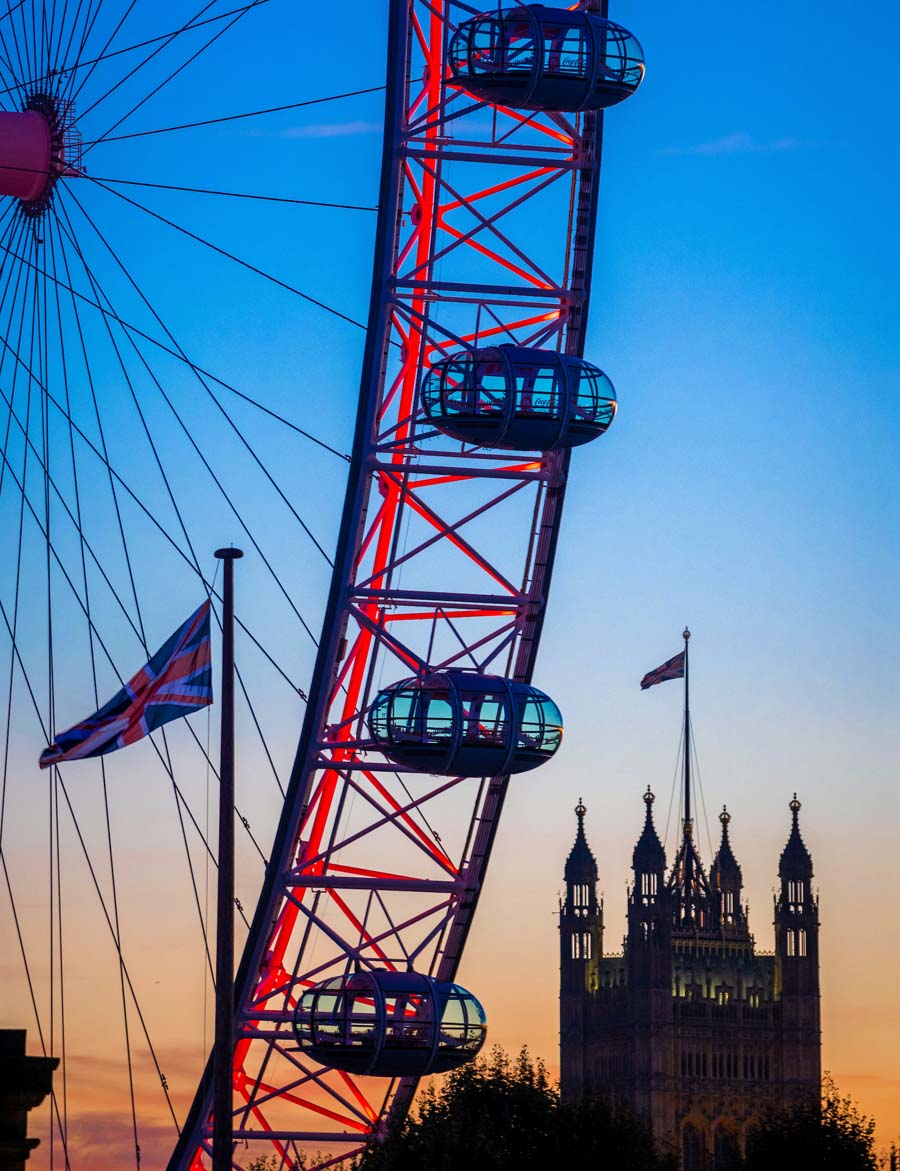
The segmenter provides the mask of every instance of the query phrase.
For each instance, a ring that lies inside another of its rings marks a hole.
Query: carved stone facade
[[[628,893],[628,925],[622,955],[603,955],[603,903],[597,899],[598,866],[584,835],[584,806],[579,802],[577,838],[565,866],[566,896],[560,907],[561,976],[560,1033],[562,1094],[570,1099],[592,1091],[626,1104],[648,1119],[659,1147],[679,1152],[683,1171],[729,1171],[744,1147],[747,1131],[763,1109],[820,1092],[819,902],[812,889],[813,863],[800,835],[796,795],[790,805],[793,825],[779,865],[779,892],[775,899],[775,954],[757,952],[742,897],[742,874],[729,841],[729,815],[723,808],[721,845],[707,877],[694,842],[692,821],[684,821],[682,839],[670,871],[652,817],[653,794],[647,789],[645,825],[633,853],[634,882]]]

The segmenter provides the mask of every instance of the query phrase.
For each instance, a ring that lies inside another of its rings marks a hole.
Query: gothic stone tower
[[[647,790],[644,826],[633,855],[634,880],[628,895],[626,935],[622,954],[603,955],[602,907],[595,896],[598,868],[584,833],[584,806],[579,802],[577,839],[566,865],[566,898],[561,907],[561,1077],[563,1094],[570,1098],[593,1092],[625,1103],[648,1119],[660,1147],[677,1151],[684,1171],[730,1171],[760,1110],[820,1091],[820,1051],[818,948],[818,903],[812,891],[812,861],[800,835],[796,795],[791,803],[792,829],[779,866],[780,892],[775,905],[776,954],[757,953],[742,895],[742,872],[730,843],[730,814],[721,811],[721,844],[707,876],[695,843],[691,818],[683,820],[681,841],[667,877],[665,853],[652,821],[653,794]]]

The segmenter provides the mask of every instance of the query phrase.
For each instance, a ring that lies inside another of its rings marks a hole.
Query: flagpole
[[[220,770],[216,960],[215,1034],[213,1068],[213,1138],[212,1159],[213,1171],[231,1171],[233,1156],[233,1070],[234,1030],[234,562],[243,556],[242,550],[233,548],[216,550],[215,557],[223,561],[222,660],[220,714]]]
[[[684,794],[684,815],[685,827],[691,824],[692,819],[691,804],[690,749],[689,675],[689,641],[691,634],[687,627],[682,631],[685,644],[684,659],[684,761],[683,772]]]

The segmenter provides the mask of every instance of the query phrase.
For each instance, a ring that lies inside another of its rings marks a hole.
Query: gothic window
[[[643,873],[641,876],[641,893],[643,901],[646,903],[654,901],[658,891],[658,876],[654,873]]]
[[[788,882],[788,902],[793,905],[798,906],[802,906],[803,900],[803,881],[792,880]]]
[[[788,930],[786,939],[787,949],[787,956],[792,957],[796,955],[796,933],[792,930]]]
[[[714,1143],[714,1160],[713,1165],[714,1171],[736,1171],[740,1164],[740,1151],[737,1135],[731,1127],[726,1125],[721,1125],[715,1130]]]
[[[683,1171],[705,1171],[705,1143],[703,1134],[693,1125],[689,1124],[684,1128],[682,1136],[682,1163]]]
[[[724,1006],[728,1004],[730,1000],[730,989],[723,985],[717,986],[717,1003]]]
[[[807,956],[807,934],[805,929],[799,929],[797,933],[797,954],[802,957]]]
[[[760,1005],[760,994],[759,990],[755,988],[748,989],[747,998],[748,1005],[753,1008],[758,1008]]]
[[[587,884],[576,884],[573,888],[573,893],[574,905],[577,911],[589,907],[589,888]]]
[[[731,891],[726,891],[723,896],[724,900],[724,913],[727,919],[733,918],[734,912],[734,893]]]
[[[591,935],[587,932],[574,933],[571,937],[571,959],[587,960],[591,958]]]

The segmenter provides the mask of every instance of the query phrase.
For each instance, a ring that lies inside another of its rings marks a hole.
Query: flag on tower
[[[208,599],[163,645],[149,661],[110,701],[91,716],[58,735],[55,741],[40,755],[40,768],[46,768],[64,761],[103,755],[137,741],[168,722],[213,703],[210,640],[210,604]]]
[[[684,677],[685,652],[683,651],[660,666],[646,674],[641,681],[641,689],[646,689],[656,684],[670,680]]]

